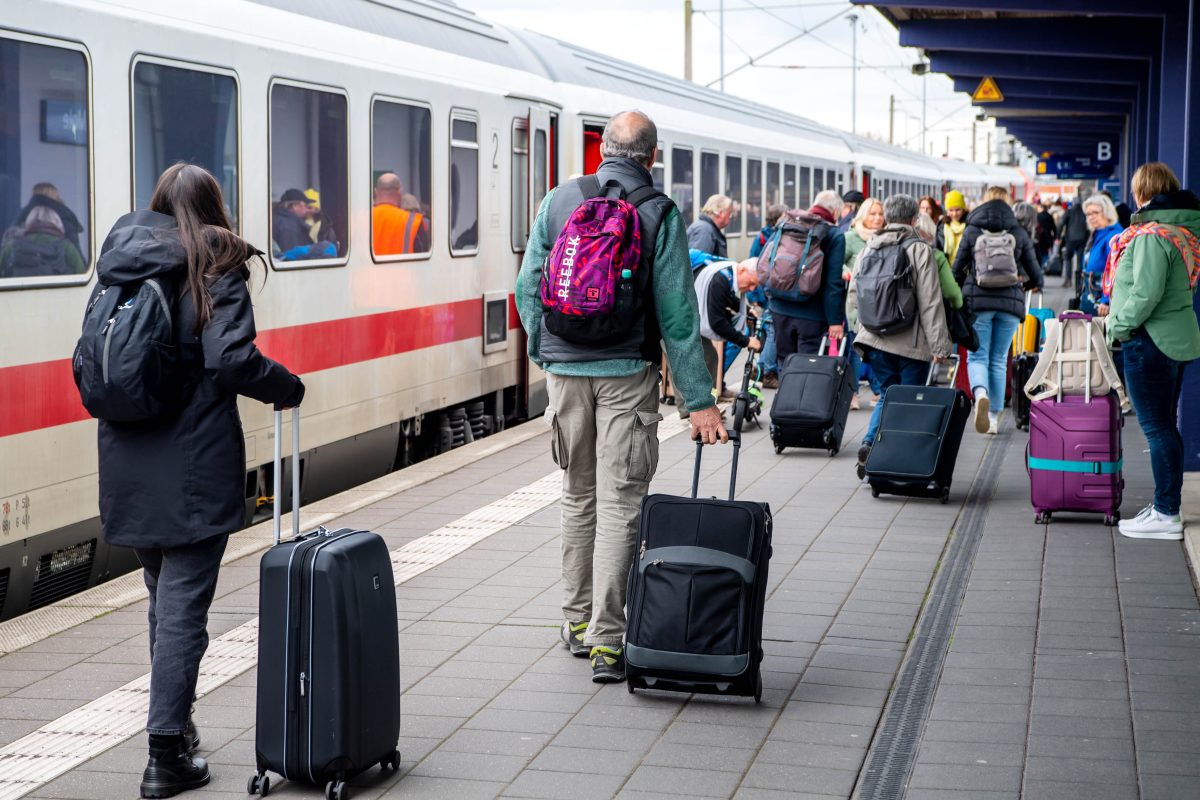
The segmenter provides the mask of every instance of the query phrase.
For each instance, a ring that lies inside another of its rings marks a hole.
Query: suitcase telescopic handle
[[[274,485],[273,516],[273,536],[276,546],[281,540],[282,475],[283,471],[282,440],[283,410],[276,410],[274,417],[274,449],[273,472]],[[292,407],[292,485],[291,489],[293,537],[300,537],[300,524],[298,503],[300,494],[300,437],[299,432],[300,412],[299,407]]]
[[[957,353],[953,353],[947,357],[947,361],[953,363],[949,375],[949,383],[952,387],[961,363],[960,357]],[[937,362],[931,362],[926,384],[928,386],[935,386],[937,373],[939,366]]]
[[[742,388],[734,402],[733,427],[728,432],[729,439],[733,446],[733,451],[728,496],[728,500],[733,500],[736,492],[736,483],[741,441],[741,433],[745,415],[750,403],[750,396],[749,392],[753,370],[754,352],[748,349],[746,367],[744,371]],[[701,464],[704,442],[696,438],[696,452],[694,462],[691,496],[694,500],[698,495]],[[752,327],[750,335],[754,335]]]

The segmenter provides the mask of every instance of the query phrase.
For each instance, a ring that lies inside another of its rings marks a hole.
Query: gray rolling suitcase
[[[386,769],[399,769],[400,685],[396,601],[390,554],[382,537],[367,531],[322,528],[300,535],[298,513],[293,512],[293,538],[280,541],[280,517],[282,494],[282,412],[275,412],[275,543],[261,559],[256,731],[256,773],[249,778],[248,793],[265,796],[270,788],[268,769],[290,780],[325,785],[326,800],[348,800],[347,780],[377,764]],[[293,411],[292,498],[299,498],[299,409]]]

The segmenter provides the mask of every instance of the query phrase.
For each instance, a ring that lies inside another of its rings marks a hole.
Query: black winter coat
[[[245,458],[244,439],[236,403],[239,393],[267,403],[297,406],[304,395],[304,384],[284,367],[261,354],[254,343],[256,333],[247,281],[250,273],[245,267],[227,272],[209,286],[214,308],[209,322],[198,334],[193,330],[196,317],[190,293],[182,292],[176,304],[175,327],[190,397],[176,415],[146,423],[99,422],[99,507],[104,538],[112,545],[146,548],[178,547],[237,530],[245,525]],[[107,236],[96,268],[100,283],[115,286],[157,275],[174,288],[184,286],[186,257],[173,218],[146,210],[123,216]]]
[[[1005,312],[1021,318],[1025,315],[1025,290],[1042,287],[1043,277],[1031,238],[1028,233],[1018,222],[1010,206],[1001,200],[992,200],[977,206],[966,218],[967,225],[953,267],[954,278],[962,287],[965,305],[974,313],[989,311]],[[978,238],[984,230],[992,232],[1009,232],[1016,238],[1016,263],[1026,279],[1024,284],[1001,288],[982,288],[975,283],[974,247]]]

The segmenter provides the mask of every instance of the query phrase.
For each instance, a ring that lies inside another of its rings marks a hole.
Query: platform
[[[672,796],[800,799],[884,796],[878,764],[911,763],[908,800],[1200,798],[1200,612],[1181,544],[1125,540],[1094,517],[1059,515],[1049,527],[1034,524],[1023,461],[1026,437],[1006,418],[996,438],[966,432],[949,506],[925,499],[875,498],[853,475],[854,449],[870,414],[852,411],[844,451],[832,460],[822,450],[774,452],[765,430],[748,429],[742,454],[740,496],[769,502],[775,513],[775,545],[766,618],[764,702],[646,692],[592,684],[586,660],[571,658],[559,642],[558,474],[550,459],[545,426],[537,420],[302,510],[304,524],[369,527],[394,549],[404,692],[400,775],[367,774],[354,781],[355,798],[659,798]],[[1,627],[0,704],[0,800],[24,796],[86,800],[134,797],[145,758],[144,719],[148,665],[145,608],[135,575]],[[196,713],[214,782],[187,797],[242,800],[253,765],[257,560],[270,534],[260,525],[232,539],[211,617],[212,646],[204,664]],[[661,460],[653,491],[682,493],[690,480],[693,449],[671,407],[664,407]],[[1145,444],[1132,417],[1125,430],[1126,514],[1143,506],[1152,492]],[[731,447],[708,448],[702,491],[723,494]],[[320,789],[277,781],[271,792],[280,797],[320,798]],[[949,618],[948,636],[926,637],[934,607]],[[932,672],[905,658],[919,646],[939,657]],[[954,568],[965,583],[955,597]]]

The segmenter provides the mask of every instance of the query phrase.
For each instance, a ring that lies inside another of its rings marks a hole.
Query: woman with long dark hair
[[[298,405],[305,391],[300,379],[256,349],[253,313],[248,287],[249,265],[260,252],[232,232],[219,185],[210,173],[194,165],[176,164],[161,175],[147,210],[133,212],[119,219],[105,241],[97,267],[97,290],[155,279],[173,296],[173,324],[185,399],[176,411],[158,419],[135,423],[99,422],[99,501],[103,535],[108,543],[135,549],[149,594],[148,620],[152,668],[148,717],[149,759],[141,785],[142,798],[165,798],[207,784],[210,778],[206,761],[193,755],[200,741],[190,714],[200,663],[208,644],[207,618],[228,536],[245,525],[245,451],[236,399],[239,394],[281,407]]]

